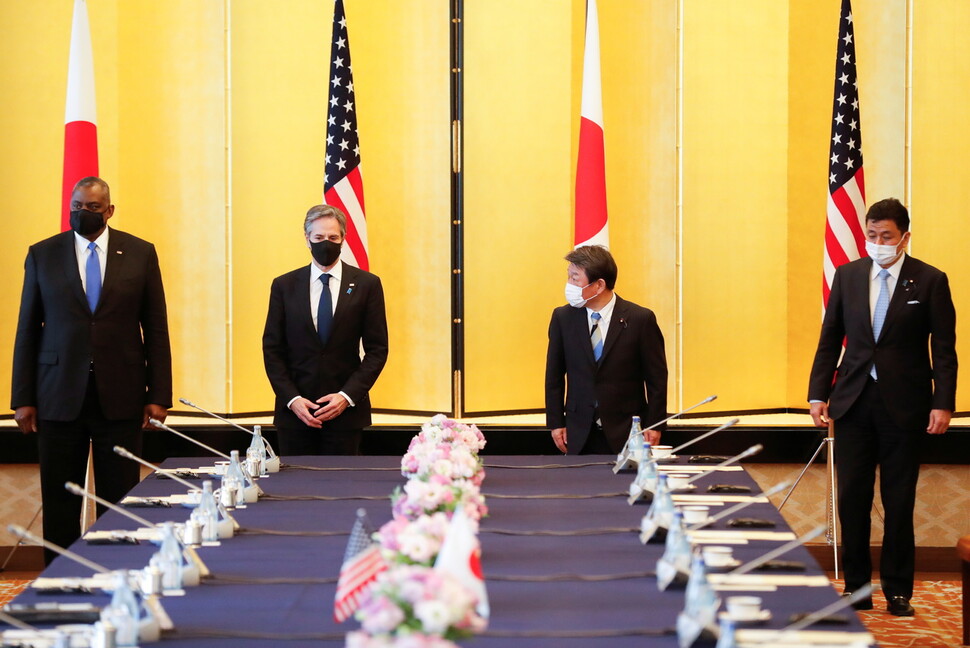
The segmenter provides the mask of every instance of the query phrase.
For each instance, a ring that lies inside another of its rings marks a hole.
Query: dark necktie
[[[87,261],[86,260],[85,284],[87,300],[92,313],[96,310],[99,300],[102,286],[101,281],[101,272],[97,249],[95,242],[90,242],[88,246],[89,254]]]
[[[323,287],[318,306],[317,317],[317,327],[318,333],[321,343],[325,345],[328,341],[332,326],[333,319],[332,296],[329,288],[330,274],[322,274],[320,277]]]

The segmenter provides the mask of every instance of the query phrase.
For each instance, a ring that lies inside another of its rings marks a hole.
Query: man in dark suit
[[[14,353],[11,403],[19,428],[25,433],[37,432],[42,491],[44,537],[57,545],[68,546],[80,536],[81,499],[65,491],[64,482],[84,483],[88,449],[91,444],[97,495],[115,503],[139,481],[139,465],[116,455],[111,449],[119,444],[140,455],[142,429],[151,417],[164,421],[172,399],[171,357],[165,299],[157,254],[152,244],[106,225],[114,212],[107,183],[91,176],[78,182],[72,193],[70,221],[72,229],[30,246],[25,265],[25,276]]]
[[[632,416],[639,415],[644,428],[666,418],[667,370],[663,337],[653,312],[623,299],[614,293],[617,267],[609,251],[602,246],[583,246],[569,253],[564,259],[569,262],[565,297],[570,304],[555,309],[551,318],[546,366],[545,392],[547,425],[552,429],[552,438],[560,452],[576,454],[610,454],[619,452],[629,435]],[[648,432],[648,441],[659,443],[661,429]]]
[[[947,430],[955,403],[957,360],[955,348],[955,311],[945,273],[904,253],[910,238],[908,210],[896,199],[887,199],[873,204],[866,217],[868,256],[839,267],[835,274],[810,379],[809,398],[814,423],[822,428],[834,421],[834,452],[838,481],[838,503],[842,534],[846,594],[858,589],[871,581],[870,522],[876,466],[880,468],[880,490],[886,514],[880,569],[882,587],[887,599],[889,612],[902,617],[915,614],[909,602],[913,587],[915,549],[913,519],[922,433],[941,434]],[[859,609],[872,609],[870,598],[855,605]]]
[[[276,396],[274,423],[277,427],[281,451],[284,455],[358,454],[362,430],[371,423],[370,391],[384,367],[388,352],[388,335],[382,286],[377,276],[340,261],[340,252],[346,233],[346,216],[334,206],[318,205],[308,211],[304,224],[305,239],[312,256],[312,263],[278,277],[272,283],[269,307],[263,338],[264,365]]]

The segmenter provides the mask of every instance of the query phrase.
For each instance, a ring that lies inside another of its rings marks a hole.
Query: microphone
[[[210,446],[170,427],[155,418],[149,418],[149,422],[155,427],[170,432],[210,452],[227,460],[229,460],[230,456],[221,452]]]
[[[747,501],[741,502],[731,507],[726,509],[715,515],[708,518],[708,520],[692,525],[687,528],[687,532],[699,530],[706,526],[719,521],[757,502],[757,498],[753,497]],[[762,496],[769,497],[777,493],[786,488],[790,485],[791,481],[784,481],[764,492]]]
[[[109,509],[133,520],[149,528],[158,528],[160,525],[151,522],[139,516],[84,489],[74,482],[66,482],[65,487],[69,492],[82,497],[88,497]],[[177,534],[176,536],[183,548],[183,552],[197,569],[193,579],[189,573],[189,578],[183,577],[187,585],[197,585],[199,577],[208,577],[212,573],[198,555],[194,547],[188,546]]]
[[[672,455],[697,442],[732,426],[739,422],[739,418],[734,418],[725,424],[700,436],[688,441],[681,445],[675,448],[671,452]]]
[[[178,401],[185,405],[193,408],[234,427],[251,435],[255,435],[255,432],[232,421],[207,410],[184,398],[179,398]],[[279,472],[280,466],[280,459],[270,444],[265,438],[261,436],[264,444],[267,450],[268,456],[266,463],[267,471],[272,473]]]
[[[179,477],[170,471],[164,471],[153,464],[144,460],[122,447],[117,445],[112,449],[116,454],[134,461],[155,471],[164,472],[170,476],[174,480],[194,491],[198,491],[197,487],[186,480]],[[238,529],[240,524],[227,512],[223,506],[219,503],[221,513],[225,515],[232,523],[234,529]]]
[[[98,573],[105,574],[111,573],[111,570],[76,553],[43,539],[28,531],[22,526],[15,524],[9,524],[6,529],[14,535],[24,540],[29,540],[34,543],[69,559],[89,569]]]
[[[816,527],[803,536],[794,540],[788,542],[746,563],[727,573],[727,577],[744,574],[795,548],[814,538],[826,530],[826,525],[823,524]]]
[[[641,430],[644,432],[654,429],[660,425],[685,414],[705,404],[717,399],[717,395],[712,395],[686,408]],[[614,473],[617,473],[625,467],[630,460],[631,462],[634,458],[630,456],[628,451],[630,438],[634,435],[630,434],[626,443],[617,458],[616,464],[613,469]]]
[[[0,621],[21,630],[40,634],[42,631],[36,627],[28,624],[7,613],[0,609]],[[2,638],[3,632],[0,632],[0,638]]]
[[[232,460],[230,456],[223,453],[208,445],[174,429],[153,418],[149,418],[149,422],[156,427],[172,433],[197,445],[211,452],[228,460]],[[253,479],[244,466],[241,466],[243,475],[249,485],[246,488],[246,503],[254,503],[263,492]],[[174,477],[172,473],[167,474]]]
[[[732,457],[721,463],[695,475],[686,481],[687,484],[691,484],[701,478],[706,476],[722,467],[724,467],[737,462],[746,457],[759,453],[763,448],[763,444],[755,444],[739,454]]]

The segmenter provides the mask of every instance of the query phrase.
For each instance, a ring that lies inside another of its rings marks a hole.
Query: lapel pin
[[[116,254],[121,255],[123,254],[123,251],[119,250],[116,250]]]

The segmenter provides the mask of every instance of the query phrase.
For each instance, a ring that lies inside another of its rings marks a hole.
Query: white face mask
[[[582,296],[583,290],[591,284],[582,287],[571,284],[567,282],[565,286],[565,298],[570,305],[576,308],[581,308],[585,306],[588,300]]]
[[[894,261],[899,254],[899,245],[883,245],[877,244],[867,240],[865,243],[865,248],[868,255],[877,264],[881,266],[887,265]],[[905,245],[905,236],[903,241],[901,241],[900,245]]]

